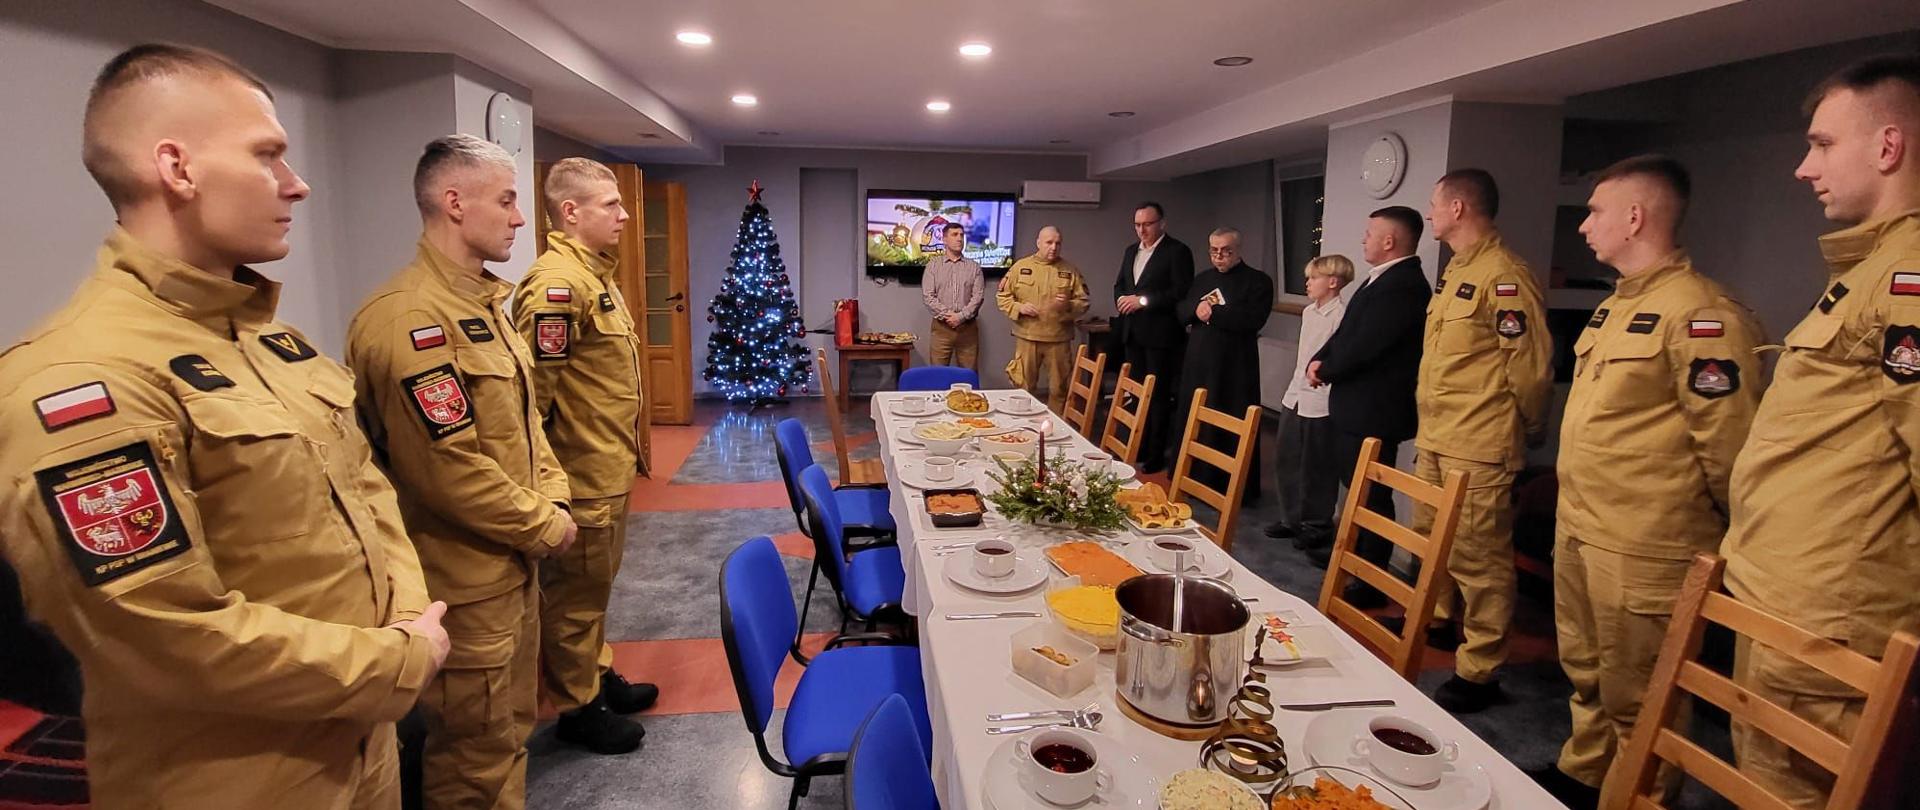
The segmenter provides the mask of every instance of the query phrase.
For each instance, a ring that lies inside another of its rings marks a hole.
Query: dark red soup
[[[1093,767],[1094,759],[1088,753],[1070,745],[1062,744],[1051,744],[1033,750],[1033,758],[1042,766],[1059,773],[1081,773]]]
[[[1381,742],[1400,751],[1415,755],[1430,755],[1436,753],[1437,749],[1421,736],[1404,730],[1392,728],[1383,728],[1372,732]]]

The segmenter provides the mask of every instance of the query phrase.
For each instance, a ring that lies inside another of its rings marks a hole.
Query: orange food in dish
[[[1069,576],[1078,576],[1085,585],[1117,586],[1129,578],[1140,575],[1140,570],[1118,555],[1097,543],[1086,541],[1073,541],[1054,545],[1046,550],[1047,556]]]
[[[927,497],[927,508],[930,513],[939,514],[960,514],[983,511],[981,502],[978,496],[968,493],[944,493]]]

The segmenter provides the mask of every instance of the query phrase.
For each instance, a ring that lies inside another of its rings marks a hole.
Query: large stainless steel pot
[[[1232,698],[1238,691],[1245,662],[1246,627],[1251,617],[1248,608],[1227,585],[1212,579],[1189,577],[1185,581],[1181,631],[1173,631],[1174,577],[1165,573],[1130,578],[1117,589],[1120,617],[1116,667],[1116,691],[1136,709],[1155,718],[1179,725],[1206,725],[1226,720]]]

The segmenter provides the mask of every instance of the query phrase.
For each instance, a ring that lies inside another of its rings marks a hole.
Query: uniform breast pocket
[[[1640,410],[1672,401],[1676,384],[1664,356],[1664,345],[1654,335],[1644,336],[1630,335],[1631,339],[1616,336],[1614,344],[1593,352],[1591,383],[1599,386],[1597,403],[1602,409],[1618,411]]]
[[[494,447],[494,442],[514,439],[524,428],[520,423],[524,420],[524,399],[521,392],[518,366],[510,355],[503,352],[492,352],[472,347],[462,347],[455,352],[455,364],[461,376],[472,406],[471,412],[483,439]]]
[[[199,395],[182,400],[192,426],[188,456],[189,476],[208,535],[240,541],[278,540],[306,533],[316,524],[318,510],[328,501],[330,490],[318,444],[302,433],[279,402],[249,398]]]
[[[596,312],[593,317],[594,328],[600,334],[612,336],[624,336],[632,333],[632,326],[625,313],[615,310]]]
[[[1448,300],[1439,323],[1439,336],[1438,349],[1445,354],[1469,354],[1489,350],[1496,345],[1497,339],[1490,326],[1476,317],[1477,307],[1473,300],[1454,297]]]

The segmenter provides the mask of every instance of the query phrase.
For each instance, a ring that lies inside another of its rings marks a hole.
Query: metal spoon
[[[1058,716],[1067,717],[1094,712],[1098,707],[1098,702],[1093,702],[1080,709],[1058,709],[1024,712],[988,714],[986,718],[988,722],[1003,722],[1029,720],[1043,717]]]
[[[994,727],[986,729],[989,735],[1000,735],[1021,733],[1047,727],[1070,727],[1095,731],[1104,718],[1101,712],[1094,711],[1076,715],[1061,722],[1048,722],[1010,726]]]

